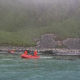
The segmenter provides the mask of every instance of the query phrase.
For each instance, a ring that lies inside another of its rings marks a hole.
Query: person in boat
[[[25,49],[24,54],[27,55],[27,50],[26,51]]]
[[[40,58],[40,56],[37,56],[37,51],[35,49],[34,54],[35,55],[27,55],[27,51],[25,49],[24,54],[21,54],[21,57],[24,58],[28,58],[31,59],[29,58],[34,59]]]
[[[37,51],[35,49],[34,54],[34,56],[37,56]]]

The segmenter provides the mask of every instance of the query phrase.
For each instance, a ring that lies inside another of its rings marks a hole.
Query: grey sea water
[[[20,55],[8,55],[0,54],[0,80],[80,80],[80,61],[79,59],[71,60],[67,60],[61,59],[63,60],[57,60],[52,57],[41,56],[41,58],[39,59],[24,59],[20,58]]]

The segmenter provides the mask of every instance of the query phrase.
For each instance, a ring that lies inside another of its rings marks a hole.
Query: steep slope
[[[80,1],[78,0],[46,0],[43,1],[39,0],[15,0],[0,0],[0,45],[10,45],[25,46],[30,46],[35,45],[34,38],[40,37],[43,34],[47,33],[51,33],[58,34],[58,39],[63,39],[69,37],[80,37]]]

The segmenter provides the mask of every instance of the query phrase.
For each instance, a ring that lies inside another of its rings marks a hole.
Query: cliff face
[[[37,45],[37,48],[43,48],[41,49],[46,48],[54,48],[57,42],[54,40],[55,36],[54,34],[44,34],[46,35],[42,35],[41,39],[39,39],[39,41],[37,43],[38,47]]]
[[[63,41],[63,44],[68,46],[69,49],[80,49],[80,38],[67,38],[67,39]]]
[[[50,49],[48,48],[52,49],[51,48],[61,47],[61,46],[65,47],[66,45],[66,48],[71,49],[80,49],[80,38],[68,38],[62,41],[55,41],[55,35],[53,34],[46,34],[42,35],[42,36],[37,42],[37,48],[42,49]]]

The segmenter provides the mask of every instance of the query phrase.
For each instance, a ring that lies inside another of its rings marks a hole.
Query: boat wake
[[[46,58],[52,58],[54,57],[49,57],[45,56],[44,58],[44,56],[40,56],[41,59]]]

